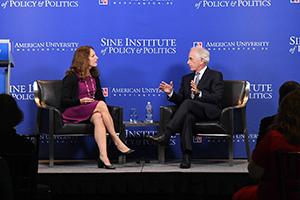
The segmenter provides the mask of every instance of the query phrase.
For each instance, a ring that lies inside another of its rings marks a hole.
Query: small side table
[[[157,121],[155,121],[152,123],[142,121],[138,121],[135,123],[127,121],[122,122],[124,123],[125,127],[159,127],[159,122]],[[158,159],[159,163],[163,163],[165,162],[165,158],[164,155],[165,149],[162,145],[158,145]]]

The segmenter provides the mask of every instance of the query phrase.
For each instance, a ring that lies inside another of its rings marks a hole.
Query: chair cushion
[[[207,122],[199,122],[195,123],[195,124],[194,128],[197,135],[197,133],[214,134],[227,134],[227,133],[223,126],[217,121],[211,121]]]
[[[77,134],[84,134],[89,135],[94,133],[94,128],[92,124],[82,123],[76,124],[66,123],[58,130],[57,130],[55,134],[64,134],[68,135]]]

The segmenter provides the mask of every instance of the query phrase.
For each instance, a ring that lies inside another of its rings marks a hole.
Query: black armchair
[[[247,128],[246,121],[246,106],[248,99],[250,88],[250,84],[248,81],[238,80],[224,80],[225,85],[224,90],[224,97],[222,101],[222,105],[223,109],[219,120],[214,121],[196,122],[193,128],[194,130],[194,135],[200,136],[213,137],[225,137],[229,139],[229,162],[231,166],[233,163],[233,134],[239,132],[244,134],[244,138],[248,160],[249,160],[250,156],[250,150],[249,145]],[[160,106],[160,131],[162,134],[166,127],[165,127],[167,123],[171,118],[173,114],[176,110],[175,106]],[[165,162],[165,149],[162,145],[158,145],[158,158],[161,163]]]
[[[34,92],[35,102],[38,108],[37,117],[37,125],[38,133],[40,134],[44,133],[49,135],[49,165],[51,168],[54,164],[54,141],[57,136],[86,136],[94,134],[94,128],[92,124],[86,123],[87,124],[82,123],[78,124],[66,123],[63,122],[62,115],[60,111],[61,106],[61,102],[62,80],[38,80],[34,82]],[[125,127],[123,123],[123,108],[115,106],[108,106],[109,110],[114,122],[114,126],[117,133],[118,133],[121,140],[124,141],[125,139],[124,131]],[[124,158],[119,156],[119,162],[123,162]]]

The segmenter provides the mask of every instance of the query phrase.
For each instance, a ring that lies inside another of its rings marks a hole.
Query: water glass
[[[130,122],[133,123],[137,123],[138,116],[137,109],[135,108],[131,108],[130,111]]]

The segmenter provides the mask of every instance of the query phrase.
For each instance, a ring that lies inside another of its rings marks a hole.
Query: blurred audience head
[[[280,104],[283,98],[288,94],[296,89],[299,89],[300,88],[300,84],[298,82],[294,81],[286,81],[286,82],[282,84],[279,90],[279,104]]]
[[[273,128],[277,129],[278,130],[288,139],[289,143],[294,144],[300,144],[300,89],[296,89],[284,97],[281,102],[279,107],[279,111],[276,117],[275,122]]]
[[[12,128],[19,124],[23,119],[23,113],[18,106],[17,103],[13,97],[7,94],[0,94],[0,127],[1,129],[6,128]]]

